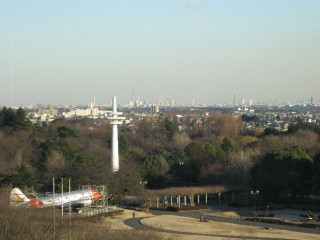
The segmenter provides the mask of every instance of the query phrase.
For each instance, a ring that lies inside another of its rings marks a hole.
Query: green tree
[[[246,122],[253,122],[258,123],[260,122],[260,118],[259,117],[255,115],[251,115],[243,114],[242,116],[242,120]]]
[[[251,170],[251,184],[254,189],[259,189],[267,198],[271,199],[275,197],[289,197],[304,196],[311,193],[313,174],[312,168],[313,162],[307,153],[302,149],[298,147],[291,147],[290,149],[284,150],[276,150],[266,155],[261,162],[255,165]]]
[[[172,140],[173,137],[176,132],[178,132],[178,128],[175,123],[171,121],[166,118],[164,122],[164,125],[167,132],[168,139],[171,140]]]
[[[26,114],[24,110],[21,108],[20,108],[15,112],[12,108],[8,108],[4,107],[0,112],[0,127],[11,127],[17,130],[29,130],[32,128],[32,124],[30,120],[28,119]]]
[[[201,157],[203,153],[203,149],[202,144],[201,144],[197,142],[194,142],[190,143],[190,144],[186,146],[185,150],[186,156],[190,159],[196,159],[201,158]]]
[[[10,184],[14,187],[24,188],[28,188],[33,187],[37,189],[39,186],[39,180],[36,175],[33,169],[29,166],[23,164],[22,166],[17,169],[15,173],[4,175],[1,178],[1,185],[6,185]]]
[[[161,187],[165,185],[165,181],[164,177],[168,171],[169,169],[169,165],[167,161],[161,154],[156,154],[158,155],[150,155],[145,158],[143,164],[143,179],[147,179],[149,188],[150,187],[154,187],[156,188]]]
[[[119,139],[119,147],[120,151],[124,152],[128,152],[129,150],[129,144],[125,136],[126,135],[120,134]]]
[[[207,163],[213,163],[221,160],[221,159],[224,155],[222,148],[218,145],[214,144],[209,144],[209,143],[204,145],[205,153],[206,164]],[[232,148],[233,150],[233,145]]]
[[[37,147],[39,150],[42,157],[42,162],[44,162],[51,154],[54,150],[60,152],[63,156],[67,162],[67,163],[72,164],[75,162],[75,157],[76,157],[75,153],[73,149],[68,143],[65,139],[59,138],[52,138],[54,139],[50,139],[43,141],[35,141],[34,143]]]
[[[319,194],[320,192],[320,154],[319,154],[314,158],[313,167],[313,173],[314,177],[313,182],[313,192],[317,194]]]
[[[282,132],[272,127],[267,127],[269,128],[265,128],[263,134],[264,136],[271,135],[280,135]]]
[[[320,126],[315,123],[304,122],[300,119],[299,121],[299,118],[296,124],[291,124],[288,128],[288,133],[292,133],[297,131],[300,130],[310,130],[315,132],[319,134],[320,132]]]
[[[202,144],[195,142],[190,143],[192,144],[187,145],[185,149],[185,153],[187,157],[187,161],[185,166],[182,166],[186,173],[189,173],[191,168],[193,173],[188,176],[192,178],[188,181],[197,182],[198,182],[200,178],[200,170],[204,164],[205,155],[205,149],[203,145]],[[186,174],[184,175],[187,176]]]
[[[5,107],[1,110],[0,115],[0,126],[3,127],[13,127],[15,123],[15,114],[12,108],[7,108]]]
[[[87,184],[98,183],[99,181],[98,177],[100,176],[99,171],[101,171],[101,169],[97,168],[98,161],[94,154],[91,153],[87,151],[85,151],[75,155],[75,161],[73,161],[72,168],[70,172],[69,172],[74,178],[74,184],[82,184],[86,183]]]
[[[70,127],[64,126],[60,126],[62,127],[58,127],[57,130],[59,137],[63,138],[70,137],[76,137],[78,136],[78,132],[74,129]]]
[[[226,153],[232,152],[234,149],[234,147],[232,143],[229,139],[230,138],[225,137],[222,142],[220,146],[222,150]]]
[[[224,154],[220,147],[214,144],[208,144],[210,143],[203,144],[195,142],[192,143],[186,146],[185,151],[185,152],[187,159],[185,166],[181,167],[177,166],[182,169],[183,169],[186,174],[184,174],[184,177],[188,176],[192,178],[192,179],[188,180],[194,182],[199,182],[201,179],[201,169],[205,168],[210,164],[220,161],[222,157]],[[192,174],[188,174],[186,173],[190,173],[190,170]]]
[[[16,111],[15,116],[15,121],[14,125],[15,129],[20,130],[30,130],[32,128],[32,124],[30,120],[28,119],[26,114],[24,110],[21,108],[20,108]]]

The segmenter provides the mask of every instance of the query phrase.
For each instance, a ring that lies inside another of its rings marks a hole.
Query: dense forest
[[[320,152],[319,129],[317,125],[301,122],[289,127],[289,132],[280,133],[270,129],[264,130],[258,126],[246,132],[243,127],[244,117],[224,114],[213,114],[205,117],[192,114],[186,115],[182,120],[172,113],[141,118],[137,118],[129,125],[119,126],[120,171],[114,174],[111,173],[111,126],[103,119],[56,120],[50,124],[32,125],[22,109],[3,108],[0,112],[0,184],[23,188],[32,187],[39,191],[51,191],[52,178],[71,178],[73,187],[88,184],[106,184],[113,193],[121,195],[136,193],[142,190],[141,181],[147,182],[147,188],[160,188],[179,186],[223,185],[229,188],[235,187],[242,190],[259,189],[266,199],[287,198],[301,198],[320,193]]]

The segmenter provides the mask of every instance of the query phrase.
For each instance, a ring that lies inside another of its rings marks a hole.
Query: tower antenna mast
[[[119,162],[118,143],[118,125],[123,124],[123,120],[125,120],[125,117],[118,116],[124,114],[121,112],[117,112],[117,110],[116,97],[114,96],[112,100],[112,104],[113,108],[112,112],[108,118],[109,121],[112,126],[112,170],[113,172],[117,172],[119,169]]]

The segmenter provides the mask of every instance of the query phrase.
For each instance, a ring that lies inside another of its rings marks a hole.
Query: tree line
[[[16,130],[28,130],[32,128],[32,124],[30,120],[27,117],[24,110],[21,108],[17,109],[16,111],[11,108],[8,108],[4,107],[0,112],[0,127],[10,127]]]
[[[319,133],[313,124],[302,123],[290,126],[290,131],[280,135],[266,134],[262,131],[245,131],[242,124],[243,118],[230,115],[211,115],[207,117],[197,116],[192,113],[181,120],[172,113],[135,119],[131,126],[121,126],[119,130],[120,171],[115,174],[111,174],[111,126],[103,120],[81,119],[69,121],[59,119],[48,125],[32,126],[22,109],[15,110],[3,108],[0,113],[0,184],[27,187],[32,186],[39,190],[50,190],[53,176],[57,178],[72,178],[74,187],[86,184],[106,184],[112,192],[122,195],[140,192],[143,188],[140,182],[147,182],[146,188],[160,188],[176,186],[213,185],[217,184],[232,187],[239,187],[245,190],[258,188],[266,199],[289,198],[301,198],[320,193],[320,152]]]

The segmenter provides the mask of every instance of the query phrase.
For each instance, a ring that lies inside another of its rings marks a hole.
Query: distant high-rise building
[[[159,113],[159,106],[158,105],[154,105],[152,106],[151,107],[151,112],[154,113]]]
[[[133,107],[134,106],[134,102],[132,100],[130,101],[129,101],[128,105],[129,107]]]
[[[164,105],[163,104],[163,99],[162,95],[159,95],[158,104],[160,106]]]
[[[315,105],[315,101],[314,97],[311,97],[311,105]]]
[[[53,106],[48,106],[47,109],[42,109],[41,107],[38,111],[38,114],[41,115],[47,114],[48,115],[57,116],[58,114],[58,109],[51,107]]]
[[[241,100],[241,104],[244,105],[246,104],[245,99],[243,97]]]
[[[249,106],[252,106],[254,102],[253,99],[249,99]]]

